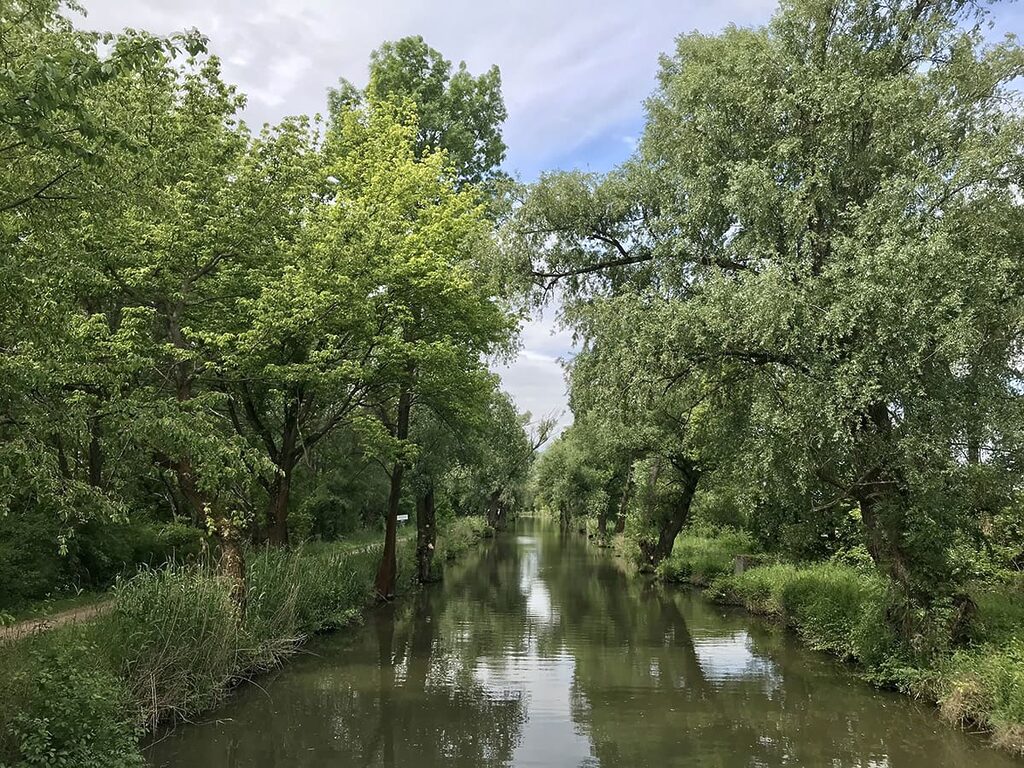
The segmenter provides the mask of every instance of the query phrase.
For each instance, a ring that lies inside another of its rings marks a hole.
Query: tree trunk
[[[640,547],[645,558],[651,567],[655,567],[671,555],[675,540],[688,520],[696,490],[702,474],[693,462],[684,458],[673,459],[673,464],[679,472],[682,481],[681,496],[677,503],[673,504],[670,513],[660,520],[658,538],[655,542],[647,541],[641,542]],[[658,474],[657,463],[651,473],[656,483]]]
[[[289,543],[288,524],[288,510],[290,495],[291,477],[292,471],[290,467],[277,477],[272,486],[272,495],[270,500],[268,536],[268,541],[272,546],[286,547]]]
[[[628,509],[628,505],[634,484],[633,480],[632,467],[627,470],[626,483],[622,494],[615,526],[615,534],[621,534],[625,532],[626,517]]]
[[[395,593],[397,570],[397,520],[401,495],[402,480],[405,468],[403,459],[395,462],[392,470],[386,519],[385,543],[375,582],[375,590],[378,597],[383,600],[391,599]],[[399,394],[397,426],[395,436],[400,442],[406,440],[408,436],[411,405],[411,393],[407,387],[403,387]]]
[[[204,525],[212,524],[214,534],[220,549],[218,564],[218,571],[229,581],[231,598],[238,617],[244,616],[247,594],[244,553],[241,540],[241,533],[231,518],[223,515],[214,515],[211,506],[196,484],[192,472],[191,462],[186,458],[176,463],[175,468],[179,486],[194,518]]]
[[[884,457],[889,453],[892,436],[892,422],[887,405],[883,402],[875,402],[866,409],[863,419],[864,424],[879,441],[879,445],[862,446],[864,464],[868,467],[852,490],[852,495],[859,504],[867,549],[877,567],[884,572],[905,600],[905,605],[890,608],[889,623],[908,639],[919,632],[919,608],[927,612],[938,598],[952,598],[956,611],[949,624],[950,640],[962,640],[976,606],[957,579],[948,560],[942,552],[917,551],[905,544],[908,534],[913,536],[913,521],[906,516],[912,502],[907,495],[907,483],[899,468],[885,462]]]
[[[418,580],[422,583],[427,583],[435,580],[431,571],[435,551],[436,539],[436,516],[434,492],[432,485],[422,496],[417,499],[417,547],[416,551]]]
[[[102,447],[100,440],[100,436],[99,417],[94,416],[89,419],[88,423],[90,439],[88,449],[88,464],[89,484],[96,488],[102,488],[103,481],[102,480],[103,458]]]
[[[285,409],[281,447],[278,453],[277,468],[278,472],[271,489],[270,507],[268,511],[268,539],[271,544],[277,546],[287,546],[289,542],[288,518],[291,482],[296,460],[296,446],[298,434],[298,425],[297,406],[290,402]]]
[[[200,489],[196,481],[190,457],[186,456],[173,463],[179,487],[196,520],[202,525],[207,524],[210,516],[221,551],[218,567],[221,573],[229,580],[231,597],[236,610],[236,618],[240,619],[244,615],[246,599],[246,584],[245,565],[239,531],[233,520],[228,517],[212,515],[212,505]],[[192,398],[192,386],[193,370],[190,362],[182,361],[175,365],[176,385],[176,394],[179,402],[186,402]],[[180,349],[189,349],[180,326],[181,306],[168,312],[168,334],[174,346]]]
[[[216,537],[220,548],[219,567],[219,572],[229,580],[231,599],[239,618],[244,616],[247,599],[244,552],[241,539],[241,535],[237,528],[230,520],[222,518],[216,525],[217,530]]]
[[[489,525],[492,529],[497,530],[502,526],[503,522],[501,518],[501,508],[500,503],[501,489],[493,491],[490,497],[488,506],[487,521]]]

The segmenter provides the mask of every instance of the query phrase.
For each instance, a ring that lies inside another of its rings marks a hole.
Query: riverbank
[[[114,587],[111,609],[88,622],[57,628],[0,647],[0,676],[8,685],[0,702],[0,766],[52,766],[82,768],[116,768],[143,765],[138,743],[158,724],[172,720],[189,720],[216,707],[235,686],[280,665],[312,635],[356,624],[374,602],[371,586],[380,555],[380,545],[353,551],[341,544],[314,544],[290,551],[268,549],[252,553],[248,565],[248,601],[244,618],[236,620],[228,584],[207,568],[174,566],[158,570],[146,570]],[[482,519],[458,518],[442,534],[441,557],[454,558],[482,536],[486,526]],[[414,541],[406,538],[398,546],[402,591],[412,587]]]
[[[771,617],[794,631],[807,645],[856,664],[868,681],[881,687],[892,688],[934,704],[945,721],[956,726],[987,733],[995,746],[1024,757],[1024,578],[1016,573],[973,583],[970,593],[977,606],[968,642],[960,648],[950,649],[922,633],[911,649],[890,631],[885,612],[891,604],[885,582],[866,564],[837,561],[797,564],[753,558],[754,564],[739,574],[734,573],[735,558],[753,551],[753,543],[745,534],[727,530],[708,535],[682,535],[676,542],[672,556],[658,566],[657,575],[664,581],[688,584],[703,589],[708,597],[718,602],[742,606],[753,613]],[[627,557],[632,556],[627,542],[620,541],[617,548]]]

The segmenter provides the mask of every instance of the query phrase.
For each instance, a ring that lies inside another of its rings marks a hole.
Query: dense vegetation
[[[325,95],[326,118],[296,116],[253,133],[240,117],[244,103],[199,35],[93,34],[75,28],[60,0],[0,0],[0,612],[17,612],[45,597],[111,587],[108,608],[90,622],[5,645],[0,671],[10,690],[0,703],[0,765],[138,765],[138,737],[158,722],[211,708],[238,679],[275,665],[308,634],[349,624],[374,599],[392,599],[403,584],[436,580],[442,563],[527,504],[529,474],[538,505],[628,551],[642,569],[784,620],[813,645],[860,663],[875,681],[933,698],[951,720],[991,728],[1006,747],[1024,752],[1024,491],[1019,472],[1024,434],[1022,184],[1024,50],[1013,40],[984,43],[985,9],[969,0],[786,0],[766,27],[684,35],[662,61],[642,140],[631,159],[606,175],[554,172],[523,188],[501,171],[505,111],[497,68],[475,76],[414,37],[383,44],[372,56],[365,88],[343,80]],[[556,296],[582,347],[568,368],[574,424],[533,463],[551,424],[533,426],[500,389],[487,361],[514,352],[519,314]],[[415,520],[415,536],[398,533],[404,514]]]
[[[245,607],[245,545],[333,539],[386,522],[386,545],[376,589],[385,597],[394,592],[396,519],[419,508],[421,576],[428,578],[434,546],[434,516],[490,513],[516,505],[533,450],[522,419],[486,367],[486,357],[511,350],[518,320],[480,264],[492,258],[491,224],[502,208],[501,125],[505,113],[496,69],[478,78],[452,66],[417,37],[386,45],[373,55],[369,85],[363,92],[348,84],[331,94],[329,122],[297,116],[253,134],[237,116],[245,99],[221,79],[218,61],[197,34],[163,40],[138,32],[99,36],[75,30],[53,0],[4,3],[1,16],[4,65],[0,152],[3,279],[0,289],[0,553],[0,610],[64,589],[102,586],[132,567],[211,550],[235,583],[236,603]]]
[[[530,276],[541,302],[558,286],[582,349],[569,368],[575,424],[542,456],[535,477],[538,500],[574,528],[590,517],[596,536],[623,531],[639,564],[666,577],[713,585],[720,596],[784,618],[817,645],[862,661],[879,681],[935,696],[951,718],[993,728],[1008,747],[1024,750],[1024,699],[1019,602],[1024,593],[1024,491],[1019,474],[1024,423],[1021,354],[1024,283],[1020,247],[1024,215],[1019,196],[1024,123],[1014,80],[1024,73],[1024,50],[1013,39],[984,43],[985,9],[961,0],[899,2],[788,0],[765,28],[680,36],[675,52],[663,58],[643,137],[634,157],[609,174],[554,173],[536,183],[506,230],[519,273]],[[736,555],[769,564],[732,575]]]
[[[438,580],[444,564],[523,504],[524,485],[543,423],[533,436],[486,363],[514,349],[519,317],[484,264],[496,261],[493,227],[508,209],[501,124],[505,114],[497,69],[475,77],[414,37],[386,44],[373,55],[366,89],[343,83],[324,98],[329,118],[298,116],[253,133],[239,117],[245,98],[221,78],[219,63],[198,32],[162,39],[140,31],[98,35],[75,28],[59,0],[0,2],[0,407],[0,618],[38,607],[41,599],[112,587],[92,621],[16,642],[0,635],[4,694],[0,709],[0,765],[136,765],[138,736],[166,718],[187,717],[213,706],[236,680],[274,665],[309,634],[351,623],[373,599],[390,599],[404,583]],[[415,519],[415,536],[398,534],[403,513]]]

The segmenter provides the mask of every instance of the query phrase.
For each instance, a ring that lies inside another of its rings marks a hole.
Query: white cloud
[[[503,387],[513,396],[519,411],[529,411],[535,420],[552,417],[557,419],[556,435],[571,423],[572,417],[568,407],[563,361],[571,359],[574,349],[571,332],[556,327],[550,311],[539,315],[524,324],[521,336],[523,348],[516,360],[508,365],[492,365],[493,370],[501,376]]]
[[[210,37],[210,49],[223,59],[226,78],[250,96],[248,118],[257,125],[290,114],[323,112],[326,90],[341,76],[364,83],[369,53],[383,41],[417,33],[454,61],[465,60],[473,72],[498,64],[501,69],[509,117],[505,130],[510,169],[531,178],[541,169],[561,162],[587,143],[606,135],[623,135],[642,113],[642,101],[653,88],[658,54],[671,48],[676,34],[697,28],[712,32],[733,21],[743,24],[763,23],[775,4],[774,0],[636,0],[630,3],[584,0],[526,0],[516,3],[483,3],[476,0],[392,0],[384,4],[344,0],[85,0],[88,16],[83,26],[100,29],[141,28],[164,33],[195,27]]]

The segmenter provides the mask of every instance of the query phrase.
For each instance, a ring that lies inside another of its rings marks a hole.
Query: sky
[[[545,170],[579,168],[600,173],[627,159],[644,127],[644,99],[654,88],[659,54],[672,51],[675,36],[690,31],[716,32],[728,24],[755,26],[765,23],[776,6],[775,0],[524,0],[500,3],[486,0],[127,0],[83,0],[88,14],[81,26],[110,32],[130,27],[163,34],[195,27],[209,38],[209,49],[223,60],[224,77],[249,97],[245,118],[254,127],[290,115],[326,112],[326,91],[342,76],[361,86],[366,82],[369,53],[383,42],[416,33],[454,62],[465,61],[471,72],[480,73],[496,63],[501,71],[508,118],[503,131],[508,150],[505,169],[526,182]],[[494,367],[521,410],[529,410],[535,418],[556,415],[562,428],[570,422],[561,361],[572,357],[571,334],[557,325],[557,308],[552,308],[523,327],[521,352],[513,363]],[[1003,3],[995,8],[992,36],[1024,31],[1024,8]]]

